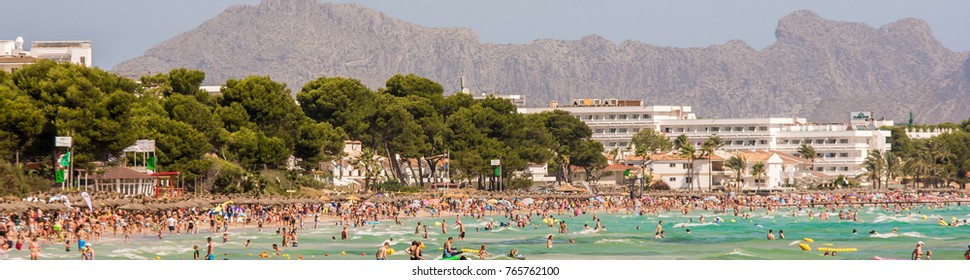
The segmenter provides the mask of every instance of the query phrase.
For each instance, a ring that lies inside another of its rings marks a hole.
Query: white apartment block
[[[92,41],[33,41],[30,45],[30,50],[24,49],[24,38],[18,37],[14,40],[0,40],[0,65],[2,70],[11,72],[24,66],[35,62],[40,59],[48,59],[60,62],[67,62],[92,67]]]
[[[573,99],[570,105],[562,106],[553,101],[548,108],[520,108],[519,113],[534,113],[553,110],[564,110],[583,121],[593,130],[593,140],[602,142],[607,150],[628,148],[633,135],[643,129],[653,129],[666,134],[673,139],[684,133],[698,149],[703,141],[714,134],[720,136],[725,142],[724,150],[731,151],[753,150],[778,151],[795,154],[802,143],[810,144],[817,152],[813,170],[828,175],[840,175],[853,176],[862,172],[860,166],[872,148],[884,151],[891,149],[886,140],[892,132],[877,127],[894,125],[892,121],[875,121],[869,112],[853,112],[848,123],[812,123],[803,118],[726,118],[698,119],[688,106],[645,106],[638,100],[596,99]]]

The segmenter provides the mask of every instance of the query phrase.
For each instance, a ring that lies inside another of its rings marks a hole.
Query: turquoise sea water
[[[293,261],[299,255],[306,259],[350,259],[373,260],[378,247],[386,240],[393,238],[392,248],[398,250],[389,259],[408,259],[403,252],[412,239],[426,243],[425,258],[440,257],[442,245],[449,236],[455,237],[455,247],[478,249],[483,243],[488,245],[488,251],[500,257],[514,247],[529,259],[677,259],[699,260],[720,259],[792,259],[796,260],[837,259],[908,258],[918,240],[926,243],[925,250],[933,250],[933,259],[961,259],[970,241],[970,227],[963,225],[955,227],[942,227],[937,220],[941,217],[949,223],[954,217],[962,221],[970,216],[970,207],[949,206],[941,209],[913,209],[899,213],[870,207],[860,208],[859,222],[839,221],[837,212],[830,212],[830,220],[808,219],[807,209],[797,212],[799,217],[792,217],[793,209],[784,209],[767,214],[764,210],[751,212],[751,219],[736,217],[731,213],[715,213],[699,210],[686,215],[677,212],[640,216],[634,213],[597,214],[606,230],[583,229],[584,222],[596,226],[590,214],[575,217],[553,216],[566,221],[570,230],[565,234],[559,234],[559,228],[542,224],[541,217],[533,218],[533,224],[525,228],[500,228],[485,232],[484,227],[488,220],[505,221],[504,217],[494,216],[481,220],[465,217],[461,219],[466,226],[466,240],[457,241],[457,229],[454,225],[455,216],[403,220],[404,225],[396,225],[391,221],[384,221],[379,224],[349,229],[350,240],[339,240],[340,228],[331,222],[313,230],[312,217],[299,234],[299,248],[283,248]],[[136,235],[126,244],[119,238],[108,237],[93,243],[99,259],[192,259],[193,245],[199,245],[201,254],[205,255],[205,236],[213,236],[218,260],[226,253],[229,259],[259,259],[259,253],[272,250],[271,245],[281,240],[273,228],[259,232],[253,229],[230,229],[230,241],[223,244],[221,234],[210,234],[204,229],[197,235],[165,235],[162,240],[150,235]],[[62,244],[54,246],[43,244],[41,259],[80,259],[76,246],[66,253]],[[858,248],[858,252],[844,252],[835,257],[824,257],[817,247]],[[413,234],[418,220],[429,225],[429,239]],[[765,240],[768,229],[785,231],[786,240]],[[815,239],[811,251],[802,251],[797,244],[805,237]],[[658,220],[664,220],[665,239],[653,239]],[[444,236],[433,222],[447,219],[448,233]],[[28,251],[10,251],[10,259],[28,259]],[[553,248],[546,249],[546,236],[554,234]],[[718,215],[725,221],[719,224],[712,223]],[[247,239],[252,240],[249,249],[242,246]],[[697,222],[700,215],[706,216],[706,223]],[[272,256],[276,260],[285,260],[286,256]],[[890,233],[895,226],[899,229],[897,234]],[[880,234],[870,235],[870,230],[875,230]]]

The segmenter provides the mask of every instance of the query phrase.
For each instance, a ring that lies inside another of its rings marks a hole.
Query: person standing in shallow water
[[[773,233],[773,230],[769,229],[769,231],[767,235],[767,240],[775,240],[775,237]]]
[[[919,241],[911,255],[911,259],[914,260],[921,260],[923,256],[923,249],[924,243],[921,241]]]
[[[376,260],[386,260],[387,251],[390,247],[390,243],[389,242],[385,242],[382,246],[378,248],[378,250],[375,254]]]
[[[207,254],[205,260],[214,260],[214,246],[212,242],[212,238],[211,237],[207,237]]]

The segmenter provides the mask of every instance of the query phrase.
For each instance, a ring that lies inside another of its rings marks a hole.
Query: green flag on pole
[[[501,170],[500,166],[496,166],[494,169],[494,176],[500,176],[501,174]]]
[[[155,163],[156,159],[155,156],[150,156],[152,157],[149,157],[146,163],[146,169],[149,170],[155,171],[156,169]]]
[[[65,180],[65,173],[63,169],[59,169],[61,170],[57,170],[55,174],[55,182],[59,183],[63,183]]]
[[[70,162],[71,152],[68,152],[62,156],[59,161],[61,166],[63,167],[67,167],[70,166]]]
[[[622,176],[626,177],[629,177],[630,175],[630,171],[629,169],[625,169],[623,174],[625,174]]]

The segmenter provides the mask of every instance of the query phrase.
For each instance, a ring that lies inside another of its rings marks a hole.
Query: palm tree
[[[921,179],[925,179],[931,173],[932,167],[932,162],[927,152],[925,151],[918,151],[914,156],[903,165],[904,170],[910,175],[914,177],[914,186],[918,187],[918,183],[922,181]],[[924,184],[925,187],[925,181]]]
[[[814,171],[814,162],[816,158],[817,154],[817,151],[810,145],[806,143],[802,143],[797,150],[797,154],[801,157],[811,162],[812,162],[812,168]]]
[[[757,192],[760,192],[760,184],[757,182],[761,180],[761,176],[766,175],[766,169],[764,163],[765,162],[756,162],[752,167],[752,175],[756,176],[756,181],[755,181],[757,188]]]
[[[902,171],[902,163],[900,157],[891,151],[887,151],[884,155],[885,159],[885,169],[886,185],[888,188],[890,181],[894,179],[900,175]]]
[[[702,145],[701,151],[702,156],[706,156],[709,162],[709,191],[713,190],[712,189],[712,184],[713,180],[712,169],[713,164],[712,157],[715,151],[723,147],[725,143],[723,139],[716,135],[713,135],[706,139]]]
[[[374,150],[369,148],[364,148],[361,153],[358,157],[354,159],[352,163],[356,168],[361,169],[365,172],[364,185],[364,190],[369,191],[373,182],[381,171],[381,167],[376,158],[375,160],[376,155]]]
[[[725,161],[725,166],[732,170],[736,175],[736,183],[738,183],[738,190],[741,190],[741,185],[742,179],[747,169],[747,164],[746,159],[742,156],[733,156]]]
[[[873,187],[879,189],[882,181],[881,180],[882,176],[885,172],[885,167],[886,163],[883,154],[878,150],[874,149],[870,150],[867,156],[862,165],[866,170],[865,174],[868,179],[872,182],[874,182]]]
[[[689,145],[689,141],[688,137],[684,134],[680,134],[673,142],[673,147],[675,150],[679,150],[683,147]]]
[[[943,187],[950,187],[950,182],[954,180],[957,176],[957,172],[956,168],[952,165],[944,165],[937,169],[941,169],[937,173],[938,178],[942,181],[944,185]]]
[[[936,187],[945,176],[947,165],[954,155],[942,141],[932,137],[927,144],[926,142],[926,149],[931,162],[931,168],[930,172],[934,178],[933,183]]]
[[[691,190],[694,183],[693,175],[694,165],[694,161],[697,155],[697,152],[693,145],[688,144],[680,147],[678,154],[682,157],[686,158],[688,161],[688,169],[689,167],[688,176],[688,190]]]

